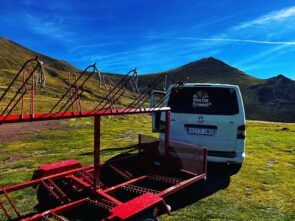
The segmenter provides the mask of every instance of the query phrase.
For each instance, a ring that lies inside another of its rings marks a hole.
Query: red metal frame
[[[94,183],[93,181],[95,191],[98,186],[99,188],[100,178],[100,132],[101,116],[98,115],[94,117]]]
[[[195,173],[174,165],[171,160],[170,154],[173,149],[170,143],[170,107],[160,107],[144,108],[144,104],[150,96],[151,92],[163,79],[159,78],[140,94],[137,85],[137,71],[133,70],[127,73],[115,87],[106,91],[106,95],[94,109],[82,111],[80,101],[86,81],[98,71],[95,65],[90,66],[75,79],[72,85],[69,74],[69,86],[66,91],[48,113],[34,113],[34,72],[41,64],[37,58],[27,61],[0,98],[0,102],[4,98],[18,77],[29,62],[36,62],[36,67],[30,72],[29,77],[23,79],[23,83],[2,113],[5,113],[19,94],[20,98],[14,104],[7,114],[0,115],[0,124],[64,119],[94,117],[94,145],[93,166],[82,167],[80,163],[74,159],[41,166],[35,171],[32,180],[18,184],[1,188],[0,193],[6,199],[16,216],[24,221],[43,220],[64,220],[60,215],[67,211],[85,204],[90,204],[105,211],[105,220],[132,219],[154,208],[168,208],[163,198],[193,183],[206,178],[206,172],[207,153],[206,149],[197,147],[191,148],[203,156],[201,172]],[[145,154],[155,147],[155,143],[147,146],[141,142],[143,137],[139,136],[139,153],[105,163],[100,163],[100,143],[101,117],[111,115],[137,114],[160,112],[166,113],[165,122],[165,157],[160,159],[160,165],[154,165],[155,158]],[[54,198],[59,205],[50,209],[22,219],[21,214],[8,194],[28,187],[39,188],[44,188],[49,195]],[[130,84],[134,92],[138,93],[134,101],[126,108],[118,109],[116,102],[125,92],[126,84]],[[23,97],[26,92],[26,83],[31,77],[33,84],[31,90],[30,113],[26,114],[23,109],[24,103]],[[0,199],[0,207],[8,219],[13,217]],[[20,100],[22,100],[21,114],[11,114]],[[79,81],[86,72],[88,76],[79,85]],[[111,174],[118,178],[108,180]],[[74,106],[77,101],[79,104],[76,112]],[[61,104],[59,111],[53,112]],[[94,70],[88,74],[89,68]],[[64,181],[62,187],[59,181]],[[121,191],[125,194],[120,195]],[[71,112],[67,111],[72,108]]]

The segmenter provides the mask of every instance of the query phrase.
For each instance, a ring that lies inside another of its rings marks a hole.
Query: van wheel
[[[233,164],[229,164],[229,171],[231,175],[233,175],[239,172],[242,166],[242,164],[238,163],[231,163]]]

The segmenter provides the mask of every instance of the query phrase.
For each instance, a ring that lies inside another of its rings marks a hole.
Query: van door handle
[[[172,118],[171,121],[176,121],[176,120]]]

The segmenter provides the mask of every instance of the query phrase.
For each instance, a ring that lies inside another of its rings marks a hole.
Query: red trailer
[[[151,93],[164,79],[160,77],[150,84],[146,89],[139,91],[137,85],[137,70],[132,70],[115,85],[107,76],[101,76],[95,65],[88,66],[85,71],[75,76],[69,75],[69,86],[66,91],[52,108],[47,113],[34,113],[34,102],[36,79],[38,78],[40,84],[44,86],[44,74],[37,76],[36,71],[43,66],[37,57],[26,62],[0,98],[2,109],[0,116],[0,124],[67,119],[68,118],[77,118],[92,117],[94,121],[94,153],[92,166],[82,166],[76,159],[42,165],[35,170],[31,180],[16,185],[0,188],[0,206],[5,216],[9,220],[13,219],[26,221],[41,220],[65,220],[64,215],[70,214],[74,216],[76,210],[84,206],[91,207],[95,217],[99,220],[138,220],[148,216],[149,220],[164,212],[170,212],[170,208],[165,202],[165,197],[196,182],[206,179],[207,165],[207,149],[195,145],[192,152],[192,147],[187,144],[174,142],[169,139],[170,131],[170,108],[161,106],[163,100],[159,100],[154,107],[145,107],[146,102],[150,97]],[[138,136],[138,153],[120,156],[103,163],[100,160],[100,134],[101,128],[100,123],[102,117],[111,115],[118,116],[130,114],[145,114],[159,112],[166,114],[165,131],[165,137],[164,141],[142,135]],[[105,87],[106,96],[97,103],[93,109],[83,110],[81,103],[81,96],[85,89],[84,85],[96,72],[101,82],[110,87]],[[9,193],[25,188],[35,188],[37,192],[37,198],[43,209],[34,214],[26,214],[24,210],[20,212]],[[134,92],[135,96],[132,102],[125,107],[119,107],[117,102],[122,96],[126,96],[126,88]],[[30,112],[25,114],[24,105],[24,96],[30,92]],[[165,145],[165,157],[159,156],[157,150],[159,145]],[[13,88],[18,78],[22,78],[22,83],[18,89]],[[20,113],[15,114],[15,109],[19,106]],[[9,99],[4,99],[9,95]]]

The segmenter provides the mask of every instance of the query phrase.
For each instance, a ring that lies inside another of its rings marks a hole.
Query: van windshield
[[[178,88],[174,88],[172,89],[168,103],[168,105],[171,109],[171,112],[178,113],[198,114],[219,115],[231,115],[238,114],[239,112],[237,97],[235,89],[231,88],[203,87],[180,87]]]

